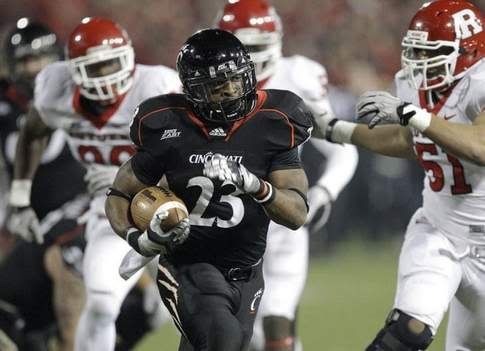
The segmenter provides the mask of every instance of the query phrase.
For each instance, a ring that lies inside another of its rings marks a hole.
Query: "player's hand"
[[[183,243],[188,237],[190,232],[190,223],[188,218],[183,219],[173,228],[165,232],[161,228],[161,223],[168,215],[168,211],[159,209],[155,213],[146,231],[142,232],[134,228],[130,229],[127,234],[127,242],[140,254],[148,257],[166,253],[166,249]]]
[[[29,243],[34,241],[40,244],[43,243],[43,238],[40,232],[40,226],[38,218],[31,206],[19,207],[15,207],[11,206],[7,211],[7,215],[6,226],[9,231],[13,234],[22,238]]]
[[[86,182],[88,192],[91,196],[104,195],[108,189],[112,184],[119,168],[116,166],[96,164],[91,164],[87,167],[87,171],[84,177],[84,181]]]
[[[316,232],[320,230],[326,223],[329,217],[331,210],[331,204],[332,200],[330,194],[326,188],[322,186],[316,185],[309,189],[308,194],[308,199],[309,209],[307,217],[307,224],[311,223],[312,231]],[[318,217],[316,216],[318,213]]]
[[[253,195],[260,191],[262,181],[255,175],[249,171],[241,164],[235,161],[228,160],[220,154],[214,154],[213,157],[204,164],[203,174],[212,179],[217,179],[221,181],[229,181],[236,185],[241,190],[246,193]]]
[[[408,112],[405,108],[411,104],[404,102],[400,99],[384,91],[370,91],[361,95],[358,100],[356,107],[357,115],[357,119],[362,120],[367,122],[370,129],[374,128],[378,124],[382,123],[389,124],[399,124],[405,127],[408,123],[410,118],[416,114],[411,108]]]
[[[162,221],[168,217],[168,211],[158,208],[153,216],[147,229],[147,235],[150,240],[164,246],[171,245],[177,245],[183,243],[187,238],[189,234],[190,230],[190,223],[188,218],[183,219],[174,227],[166,232],[161,229],[161,225]]]

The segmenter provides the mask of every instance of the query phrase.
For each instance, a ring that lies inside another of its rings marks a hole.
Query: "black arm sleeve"
[[[161,162],[151,154],[143,148],[139,148],[136,153],[131,159],[131,165],[134,173],[137,178],[143,183],[149,185],[156,185],[160,180],[164,174],[164,170],[163,163]]]
[[[293,148],[276,154],[273,158],[270,170],[270,172],[277,170],[292,169],[302,168],[302,166],[298,150],[298,147]]]

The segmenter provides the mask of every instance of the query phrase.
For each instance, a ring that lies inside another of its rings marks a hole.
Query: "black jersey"
[[[34,179],[31,198],[32,206],[39,218],[43,218],[49,212],[56,209],[86,189],[83,179],[85,170],[72,156],[61,131],[55,131],[43,156],[42,162],[37,171]],[[19,126],[28,109],[29,99],[19,93],[14,86],[3,80],[0,84],[0,139],[2,156],[5,161],[10,178],[13,172],[13,165]]]
[[[284,169],[301,168],[297,147],[309,138],[312,126],[311,114],[301,99],[290,91],[276,90],[258,91],[257,105],[249,115],[227,127],[207,125],[191,112],[190,105],[183,94],[162,95],[148,100],[140,105],[131,127],[131,137],[138,149],[132,160],[132,168],[139,180],[148,185],[157,184],[164,174],[169,186],[185,203],[190,213],[191,232],[188,240],[171,252],[170,259],[175,263],[208,262],[220,267],[248,266],[258,261],[264,253],[269,219],[262,206],[250,196],[239,191],[233,183],[216,181],[203,176],[203,164],[217,152],[244,165],[247,169],[265,180],[272,171]]]

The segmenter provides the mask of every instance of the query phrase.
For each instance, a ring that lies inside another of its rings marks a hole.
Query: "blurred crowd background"
[[[400,41],[414,12],[420,7],[423,1],[411,0],[273,0],[273,4],[282,19],[284,28],[284,53],[288,55],[299,54],[307,56],[323,64],[329,72],[331,101],[337,115],[352,120],[355,97],[366,90],[377,89],[392,90],[394,73],[400,68]],[[138,62],[149,64],[163,64],[173,67],[179,47],[189,35],[198,29],[211,26],[217,13],[224,6],[225,0],[102,0],[0,0],[0,40],[19,17],[28,16],[47,23],[64,41],[78,22],[85,16],[102,15],[116,20],[126,28],[134,43]],[[335,244],[357,235],[366,241],[379,240],[402,234],[409,218],[420,202],[422,183],[422,173],[415,162],[399,160],[369,154],[360,150],[360,162],[354,178],[335,205],[329,222],[322,232],[312,236],[313,240],[312,250],[314,254],[334,248]],[[303,156],[306,160],[315,157],[309,148]],[[485,9],[485,0],[474,0],[480,8]],[[312,161],[313,167],[324,167],[324,162]],[[0,61],[0,73],[5,73],[5,65]],[[314,178],[315,168],[309,170],[310,179]]]

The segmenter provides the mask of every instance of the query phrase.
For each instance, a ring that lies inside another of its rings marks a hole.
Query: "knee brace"
[[[378,334],[374,340],[366,349],[366,351],[415,351],[424,350],[429,346],[433,339],[433,335],[429,326],[421,322],[400,310],[395,309],[392,310],[387,319],[384,327]]]
[[[265,350],[280,351],[293,350],[295,342],[294,327],[294,321],[281,316],[268,316],[263,318],[263,328],[265,336]]]

